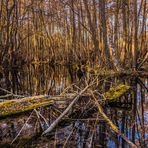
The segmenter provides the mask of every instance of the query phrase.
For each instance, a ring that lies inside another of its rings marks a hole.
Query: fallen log
[[[70,101],[74,98],[75,94],[73,93],[74,94],[70,93],[72,94],[67,94],[64,96],[44,96],[44,95],[28,97],[19,99],[15,99],[3,102],[0,102],[0,118],[4,117],[21,113],[28,111],[30,111],[36,108],[44,106],[56,104],[58,106],[63,105],[65,106],[70,103],[68,102]],[[106,101],[107,103],[110,102],[116,101],[116,99],[123,95],[126,91],[127,92],[130,88],[131,87],[121,84],[115,87],[110,88],[110,90],[102,95],[106,98],[107,98]],[[86,93],[83,94],[81,93],[77,96],[81,97],[90,96],[90,94]]]
[[[80,92],[80,93],[75,96],[73,100],[69,105],[59,117],[50,125],[48,129],[44,131],[42,135],[44,135],[52,131],[58,124],[62,119],[70,110],[77,101],[82,94],[90,87],[88,86],[87,86],[81,91]]]
[[[125,94],[129,89],[130,91],[130,86],[124,85],[125,84],[120,84],[120,85],[113,87],[110,88],[109,91],[106,92],[102,95],[106,98],[107,102],[109,102],[110,103],[116,101],[116,99],[120,97]]]
[[[79,98],[89,87],[88,85],[81,91],[80,92],[80,93],[75,96],[73,100],[69,105],[59,117],[50,125],[48,129],[44,131],[42,135],[45,135],[53,130],[58,124],[67,113],[68,115],[68,113],[76,102],[77,102]],[[104,93],[103,97],[104,95],[107,100],[108,97],[108,101],[112,101],[112,96],[114,100],[116,97],[116,99],[122,95],[130,89],[130,87],[122,84],[119,85],[110,89],[109,92],[105,93]],[[123,89],[125,90],[122,90]]]
[[[44,106],[52,105],[58,102],[59,103],[64,100],[69,101],[67,100],[72,99],[74,94],[68,94],[65,96],[55,96],[51,97],[42,95],[37,96],[27,97],[19,99],[8,100],[4,102],[0,102],[0,118],[3,118],[8,116],[22,113],[28,111],[30,111],[36,108]]]
[[[119,131],[118,127],[114,124],[104,112],[101,105],[99,104],[98,100],[94,95],[92,91],[91,90],[92,97],[93,97],[96,104],[97,105],[99,114],[101,115],[106,122],[111,128],[114,132],[121,136],[131,147],[132,148],[137,148],[137,146],[132,142],[123,134]]]
[[[0,117],[3,117],[8,116],[14,114],[18,114],[22,112],[29,111],[35,108],[42,106],[48,105],[53,103],[53,100],[51,100],[48,98],[42,95],[41,96],[37,96],[29,97],[21,99],[15,99],[3,102],[0,103]]]

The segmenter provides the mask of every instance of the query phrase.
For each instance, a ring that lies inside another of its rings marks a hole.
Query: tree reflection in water
[[[115,134],[100,117],[96,123],[98,113],[94,112],[91,116],[92,117],[85,120],[78,120],[74,121],[60,125],[62,128],[57,127],[56,137],[53,131],[49,137],[42,137],[38,135],[42,130],[45,125],[43,120],[39,121],[36,116],[35,111],[22,131],[18,138],[12,146],[35,147],[63,147],[64,144],[67,147],[76,147],[80,148],[85,147],[107,147],[111,148],[116,147],[120,147],[124,148],[128,147],[127,143],[119,136]],[[132,90],[129,93],[122,97],[123,99],[118,101],[118,104],[114,105],[108,105],[104,106],[104,110],[111,120],[119,127],[120,131],[126,135],[128,139],[136,143],[140,147],[146,147],[147,145],[148,132],[147,128],[148,122],[148,96],[147,92],[148,84],[148,80],[145,78],[126,78],[110,78],[99,84],[100,85],[99,90],[103,92],[106,91],[114,84],[124,83],[132,86]],[[50,67],[45,67],[48,65],[41,66],[28,67],[24,70],[17,73],[19,80],[14,82],[11,89],[12,89],[14,93],[20,93],[25,92],[26,95],[43,94],[59,94],[63,91],[65,87],[69,86],[73,81],[79,81],[71,79],[71,77],[67,69],[60,67],[54,69]],[[17,135],[26,121],[30,113],[26,113],[25,115],[17,116],[19,117],[8,118],[4,120],[0,120],[0,147],[9,147],[11,142]],[[51,110],[51,107],[43,108],[39,108],[38,110],[47,120],[50,124],[55,118]],[[126,104],[125,106],[121,106],[121,104]],[[18,82],[22,82],[18,84]],[[15,85],[19,85],[18,87]],[[69,140],[66,142],[64,141]]]

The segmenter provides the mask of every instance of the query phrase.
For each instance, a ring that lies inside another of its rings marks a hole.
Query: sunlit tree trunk
[[[75,12],[74,0],[71,0],[71,3],[72,7],[71,5],[72,9],[72,13],[71,11],[72,15],[72,41],[73,49],[72,49],[75,53],[76,49],[76,25]]]
[[[138,20],[137,16],[138,18],[137,13],[137,0],[134,0],[134,49],[133,62],[133,69],[136,70],[137,66],[137,58],[138,54],[137,56],[138,48],[138,42],[137,38],[138,28],[138,21],[136,20]]]
[[[125,0],[122,0],[122,13],[123,27],[123,38],[124,46],[123,44],[124,54],[124,63],[123,61],[124,65],[126,64],[127,52],[127,37],[128,39],[127,32],[127,20],[126,16],[127,18],[126,14],[127,15],[126,11],[127,3]]]
[[[87,14],[88,23],[90,28],[92,39],[94,46],[95,50],[94,48],[94,53],[98,55],[99,55],[100,59],[101,57],[100,56],[99,43],[97,37],[96,27],[95,29],[96,25],[96,21],[94,17],[94,19],[95,23],[93,23],[91,14],[89,10],[89,5],[87,0],[83,0],[84,4]],[[94,15],[96,15],[95,12]]]
[[[105,4],[105,0],[99,0],[100,11],[101,17],[100,15],[101,23],[101,31],[103,32],[103,36],[104,50],[103,48],[105,55],[107,64],[109,67],[110,69],[113,65],[112,64],[110,53],[108,44],[107,31],[106,19]]]

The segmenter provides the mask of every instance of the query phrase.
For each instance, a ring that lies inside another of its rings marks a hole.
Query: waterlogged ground
[[[100,116],[95,112],[87,117],[82,119],[78,118],[71,120],[69,119],[60,124],[52,133],[46,137],[40,136],[40,133],[47,128],[47,124],[43,118],[38,118],[37,114],[34,110],[33,112],[29,112],[19,116],[14,116],[10,118],[2,119],[0,121],[0,148],[14,147],[35,148],[60,148],[64,147],[91,148],[99,147],[106,148],[123,147],[128,148],[129,146],[127,144],[120,136],[116,135]],[[130,140],[136,143],[140,147],[144,148],[148,146],[148,95],[147,91],[148,85],[148,79],[144,78],[137,79],[131,79],[130,77],[120,78],[116,78],[112,77],[107,79],[102,82],[98,88],[102,92],[106,91],[115,84],[124,83],[124,84],[132,86],[132,91],[124,96],[124,100],[132,100],[130,106],[122,105],[122,101],[115,104],[111,106],[107,105],[104,108],[105,112],[113,122],[117,125],[121,132],[125,134],[128,138]],[[28,70],[19,72],[18,75],[18,80],[14,87],[14,92],[18,93],[31,94],[60,94],[64,88],[70,85],[71,83],[79,81],[77,77],[75,76],[72,77],[69,73],[69,70],[61,68],[55,69],[48,69],[45,67],[34,67],[34,69],[28,66]],[[50,105],[49,107],[37,109],[44,117],[49,124],[53,122],[58,115],[53,112],[54,108]]]

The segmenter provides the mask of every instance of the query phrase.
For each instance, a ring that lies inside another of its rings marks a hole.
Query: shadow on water
[[[63,147],[94,148],[94,147],[111,148],[118,147],[127,148],[129,147],[125,141],[119,136],[113,132],[103,119],[99,116],[97,112],[90,112],[91,116],[87,117],[88,112],[86,113],[80,111],[76,119],[64,121],[49,135],[45,137],[40,136],[41,132],[47,128],[47,124],[45,122],[43,118],[37,118],[37,114],[33,111],[32,113],[28,113],[12,118],[7,118],[0,121],[0,147],[25,147],[23,148],[32,147],[45,147],[51,148],[55,147],[59,148]],[[104,110],[111,120],[117,125],[121,132],[125,134],[128,139],[135,143],[140,147],[146,148],[148,144],[148,88],[148,78],[132,78],[128,77],[122,78],[117,78],[113,77],[109,78],[98,84],[100,92],[104,92],[108,90],[112,85],[122,83],[132,86],[132,90],[121,98],[117,99],[117,104],[109,104],[104,106]],[[48,95],[56,94],[60,94],[64,88],[70,85],[73,81],[78,81],[76,76],[72,77],[68,69],[60,67],[56,68],[56,67],[53,68],[46,65],[33,65],[26,67],[24,71],[17,72],[17,81],[11,83],[12,88],[13,92],[18,93],[22,93],[22,91],[27,95],[50,94]],[[53,122],[58,115],[59,114],[52,111],[55,109],[53,106],[49,106],[45,108],[38,108],[37,110],[42,114],[49,124]],[[11,146],[11,143],[17,135],[18,137],[15,142]],[[78,119],[80,115],[85,118]],[[19,81],[19,86],[16,85]],[[23,125],[25,127],[22,129]],[[21,133],[18,135],[19,131]]]

